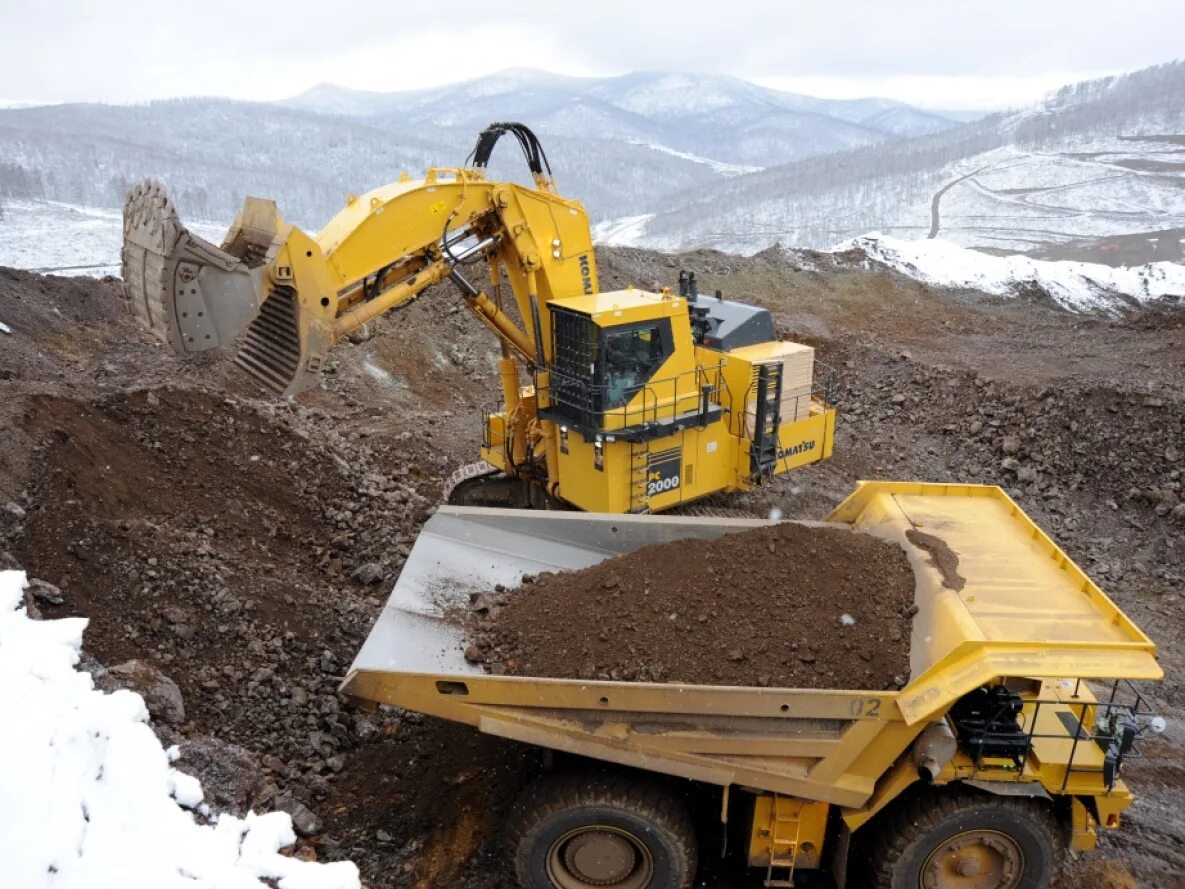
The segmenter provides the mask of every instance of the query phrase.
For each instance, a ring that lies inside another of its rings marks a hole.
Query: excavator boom
[[[273,391],[291,395],[315,384],[326,354],[335,343],[378,316],[407,304],[436,283],[452,278],[472,310],[521,360],[538,364],[544,347],[538,340],[537,324],[525,329],[463,275],[462,266],[484,258],[498,263],[511,283],[520,318],[537,319],[539,299],[591,291],[597,280],[587,215],[578,203],[559,196],[544,169],[546,161],[533,135],[520,137],[536,180],[536,188],[486,180],[483,167],[499,135],[519,125],[498,124],[483,132],[474,153],[479,167],[430,170],[424,180],[401,179],[359,197],[349,196],[345,207],[314,237],[283,221],[272,202],[250,197],[219,247],[186,230],[160,182],[146,181],[132,190],[125,203],[122,266],[127,306],[135,318],[181,355],[230,345],[241,336],[236,362],[257,381]]]

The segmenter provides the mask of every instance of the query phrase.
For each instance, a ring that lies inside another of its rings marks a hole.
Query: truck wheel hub
[[[549,876],[559,889],[587,889],[591,887],[604,887],[608,889],[644,889],[650,882],[653,875],[653,864],[644,844],[627,832],[610,826],[594,826],[571,832],[554,843],[548,857]]]
[[[920,889],[1015,889],[1020,884],[1024,871],[1023,853],[1014,839],[996,831],[981,830],[966,832],[953,837],[931,853],[922,867]]]
[[[964,855],[959,858],[956,868],[959,875],[966,877],[979,875],[981,870],[981,863],[977,857],[969,855]]]

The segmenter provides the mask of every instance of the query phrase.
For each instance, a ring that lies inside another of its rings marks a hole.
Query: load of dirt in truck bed
[[[897,688],[907,681],[915,579],[908,557],[899,546],[860,532],[785,523],[726,535],[716,540],[684,540],[653,546],[578,571],[527,578],[519,589],[474,597],[468,658],[499,674],[586,679],[809,688]]]

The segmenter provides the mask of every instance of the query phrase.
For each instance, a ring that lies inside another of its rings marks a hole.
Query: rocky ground
[[[40,579],[30,598],[44,616],[86,615],[89,664],[101,683],[145,689],[159,733],[183,744],[184,758],[226,807],[286,808],[304,837],[298,854],[355,858],[371,886],[503,885],[505,878],[495,846],[504,806],[537,753],[412,714],[351,712],[334,691],[450,471],[476,457],[479,409],[495,387],[494,344],[445,289],[380,323],[375,339],[338,349],[323,388],[288,401],[261,396],[222,358],[182,363],[122,319],[111,282],[48,278],[0,269],[0,363],[0,558]],[[671,257],[629,249],[601,252],[601,287],[671,284],[682,266],[698,270],[702,288],[764,303],[774,310],[783,334],[812,343],[831,368],[842,417],[833,460],[731,505],[761,515],[775,504],[791,517],[822,518],[858,478],[910,478],[1001,483],[1160,645],[1167,678],[1154,693],[1171,726],[1126,773],[1139,798],[1125,825],[1076,876],[1083,885],[1177,887],[1185,870],[1185,742],[1182,640],[1185,611],[1185,315],[1149,312],[1111,320],[1067,316],[1036,294],[1009,302],[960,293],[938,294],[912,282],[828,257],[766,253],[747,259],[708,253]],[[707,873],[704,885],[738,885]]]

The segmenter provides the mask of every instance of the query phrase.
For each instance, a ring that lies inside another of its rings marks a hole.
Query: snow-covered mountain
[[[149,175],[167,182],[181,209],[192,219],[231,219],[248,193],[273,197],[287,217],[306,227],[318,227],[339,208],[346,193],[362,193],[407,171],[420,174],[427,166],[463,164],[480,130],[494,120],[521,119],[541,135],[561,188],[582,200],[594,218],[612,218],[646,212],[673,195],[787,160],[900,139],[906,135],[958,127],[955,121],[899,103],[876,99],[834,102],[769,90],[734,78],[642,73],[607,79],[568,78],[532,70],[513,70],[460,84],[409,93],[379,94],[324,85],[284,103],[253,103],[214,99],[179,99],[127,106],[72,104],[0,110],[0,201],[46,199],[74,205],[116,209],[128,184]],[[515,152],[508,146],[496,152],[491,172],[501,177],[528,179]]]
[[[947,130],[958,124],[948,117],[887,99],[826,100],[769,89],[733,77],[687,73],[637,72],[610,78],[575,78],[532,69],[512,69],[463,83],[419,91],[386,94],[352,90],[324,83],[281,104],[322,113],[345,114],[398,127],[449,126],[476,131],[492,120],[519,119],[554,137],[611,138],[658,146],[732,165],[766,167],[823,153]]]
[[[275,199],[285,217],[307,228],[318,228],[340,208],[347,193],[361,193],[394,179],[404,170],[420,176],[428,166],[461,165],[472,148],[478,131],[460,127],[399,127],[265,104],[213,99],[186,99],[132,106],[67,105],[0,112],[0,200],[42,199],[117,210],[129,185],[148,175],[164,180],[187,219],[229,220],[249,194]],[[705,185],[725,176],[709,159],[687,157],[658,150],[648,144],[608,138],[575,139],[551,136],[541,134],[560,185],[568,195],[578,196],[595,216],[605,217],[636,213],[661,202],[664,195]],[[496,151],[491,170],[496,176],[530,182],[522,159],[509,144]]]
[[[1185,236],[1185,61],[1120,76],[1067,86],[1036,107],[1012,113],[998,114],[937,134],[816,157],[719,182],[655,205],[648,219],[635,212],[603,224],[599,231],[612,242],[670,248],[707,247],[750,252],[774,243],[822,248],[874,230],[906,238],[942,237],[963,245],[1007,251],[1040,251],[1094,239],[1100,250],[1116,247],[1108,239],[1145,233],[1158,239],[1146,258],[1180,258],[1180,238]]]
[[[226,222],[249,193],[274,197],[288,219],[315,230],[339,208],[343,197],[391,180],[401,172],[464,162],[478,130],[494,119],[523,119],[541,134],[562,190],[584,201],[604,242],[671,248],[709,246],[742,252],[773,244],[825,247],[874,231],[905,238],[941,237],[962,245],[1047,258],[1135,263],[1180,259],[1185,228],[1185,63],[1173,63],[1118,77],[1068,86],[1035,107],[958,124],[912,107],[879,99],[832,101],[781,93],[728,77],[643,72],[612,78],[574,78],[518,69],[461,84],[410,93],[367,93],[323,85],[285,103],[254,103],[186,98],[131,106],[67,105],[0,110],[0,202],[15,202],[22,232],[33,225],[29,200],[116,211],[127,185],[148,174],[166,181],[187,219]],[[526,180],[526,172],[512,144],[495,152],[492,175]],[[97,217],[86,223],[99,232],[108,222]],[[770,165],[776,157],[802,159]]]

